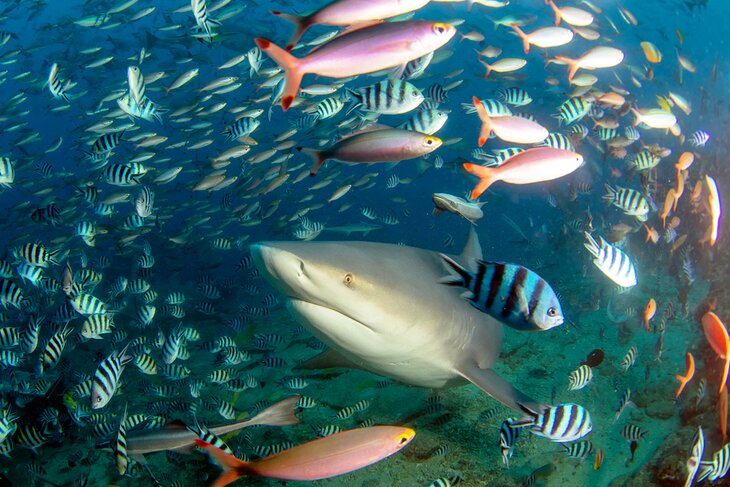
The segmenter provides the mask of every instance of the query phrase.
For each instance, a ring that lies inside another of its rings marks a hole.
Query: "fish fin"
[[[403,76],[407,66],[407,64],[401,64],[392,70],[389,77],[393,79],[401,79]]]
[[[290,51],[293,49],[304,33],[312,24],[311,18],[308,16],[301,16],[288,14],[278,11],[272,11],[271,13],[276,16],[280,17],[294,24],[295,26],[295,30],[289,42],[285,47],[286,51]]]
[[[443,212],[444,211],[439,208],[434,208],[432,211],[432,216],[438,217],[439,216],[443,213]]]
[[[454,272],[457,276],[450,275],[440,279],[439,283],[449,286],[456,286],[469,288],[473,277],[468,270],[451,258],[444,254],[439,254],[447,269]]]
[[[196,439],[195,442],[198,447],[209,453],[211,457],[224,471],[216,480],[212,487],[222,487],[233,482],[245,474],[249,469],[247,463],[200,439]]]
[[[522,40],[525,54],[528,54],[530,51],[530,42],[527,36],[515,23],[511,23],[510,26]]]
[[[302,421],[294,414],[294,410],[301,396],[294,396],[285,399],[265,409],[249,420],[248,425],[259,425],[280,426],[298,424]]]
[[[469,231],[468,239],[460,256],[461,260],[466,263],[466,267],[471,271],[475,273],[477,270],[477,262],[483,260],[483,255],[481,246],[476,229],[472,226]]]
[[[701,462],[700,469],[696,481],[697,483],[701,483],[703,481],[711,474],[714,469],[711,462]]]
[[[577,61],[567,57],[563,56],[555,56],[554,59],[568,65],[569,68],[568,73],[568,81],[572,81],[579,67]]]
[[[492,368],[480,368],[473,360],[462,364],[457,371],[466,379],[483,391],[513,410],[518,411],[525,411],[525,409],[532,411],[540,411],[544,409],[544,405],[537,402],[524,394],[498,375]]]
[[[333,349],[329,349],[295,367],[295,370],[298,369],[310,370],[315,369],[342,368],[348,368],[364,370],[363,368],[356,364],[339,352]]]
[[[310,176],[315,176],[322,165],[326,159],[323,153],[323,151],[319,151],[314,149],[309,149],[301,147],[297,147],[297,150],[303,152],[308,155],[313,159],[313,163],[312,167],[310,171]]]
[[[475,95],[472,100],[477,113],[482,123],[479,137],[478,142],[478,146],[481,147],[484,145],[489,138],[491,131],[491,121],[486,109],[478,98]]]
[[[471,192],[472,199],[476,199],[493,184],[496,180],[495,168],[490,168],[471,163],[464,163],[463,166],[466,171],[480,178],[480,180]]]
[[[730,350],[730,341],[726,334],[725,339],[725,347],[726,353],[723,372],[722,381],[720,387],[720,391],[721,393],[726,386],[728,376],[728,372],[730,365]]]
[[[147,462],[145,457],[141,454],[129,454],[129,457],[142,465],[147,465]]]
[[[285,71],[285,79],[284,88],[281,99],[281,106],[284,111],[288,110],[299,92],[299,88],[304,74],[301,70],[300,65],[300,60],[267,39],[261,38],[256,38],[255,41],[257,46],[264,52],[278,65]]]

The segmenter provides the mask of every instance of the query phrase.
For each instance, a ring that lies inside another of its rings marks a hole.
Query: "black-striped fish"
[[[429,99],[434,104],[438,105],[444,102],[448,99],[448,93],[444,87],[439,83],[434,83],[428,87],[425,93],[425,97]]]
[[[59,251],[51,251],[47,249],[42,245],[37,243],[27,243],[16,250],[16,256],[17,256],[25,260],[28,264],[45,268],[50,264],[57,265],[55,258]]]
[[[175,329],[169,333],[163,345],[162,349],[163,361],[167,364],[172,364],[177,359],[182,343],[182,337],[179,329]]]
[[[623,288],[629,288],[635,286],[637,282],[636,272],[633,264],[628,256],[620,249],[606,242],[604,238],[600,236],[600,246],[590,234],[591,233],[585,232],[587,242],[583,244],[587,250],[594,256],[593,262],[596,267],[614,282]]]
[[[656,167],[659,163],[661,159],[650,151],[646,149],[642,149],[641,151],[632,158],[630,164],[635,170],[640,171],[648,171]]]
[[[592,105],[593,104],[586,99],[581,97],[571,97],[558,108],[558,113],[557,117],[561,124],[570,125],[583,119],[589,112]]]
[[[699,475],[697,479],[698,484],[706,479],[714,483],[715,481],[725,477],[730,469],[730,443],[725,443],[724,446],[713,454],[712,461],[705,461],[701,462]]]
[[[593,451],[593,446],[591,441],[585,440],[586,441],[581,441],[570,444],[564,444],[562,445],[565,449],[569,457],[578,459],[581,461],[590,455]]]
[[[101,135],[98,139],[96,139],[91,148],[91,152],[95,154],[106,153],[110,152],[123,140],[124,132],[126,131],[122,130],[117,132],[109,133]]]
[[[507,104],[514,106],[524,106],[529,104],[533,101],[529,94],[524,90],[520,88],[516,87],[511,87],[509,88],[500,89],[497,91],[499,97]]]
[[[120,377],[126,365],[132,360],[131,356],[126,355],[127,347],[119,351],[115,351],[101,362],[94,373],[91,394],[91,405],[92,409],[101,409],[109,402],[115,392]]]
[[[232,124],[224,129],[223,134],[226,135],[228,140],[233,140],[250,136],[260,125],[260,121],[255,118],[249,117],[244,117],[237,120]]]
[[[570,139],[564,135],[557,132],[553,132],[549,133],[548,137],[538,144],[538,146],[546,146],[568,151],[575,152],[575,148]]]
[[[699,426],[694,436],[690,453],[690,455],[686,463],[688,474],[685,484],[685,486],[689,486],[693,485],[694,480],[700,468],[705,446],[705,440],[703,431],[701,426]]]
[[[6,157],[0,157],[0,187],[4,188],[9,189],[14,182],[15,178],[15,167],[14,163],[10,158]]]
[[[631,390],[627,389],[624,393],[620,401],[619,406],[615,414],[613,423],[615,423],[620,417],[625,409],[630,406],[634,405],[631,399]]]
[[[315,113],[318,121],[319,121],[331,118],[338,114],[344,107],[345,103],[338,97],[330,97],[323,100],[317,104]]]
[[[117,186],[132,186],[140,183],[141,174],[135,174],[131,166],[124,164],[110,164],[104,168],[103,172],[104,180],[108,183]]]
[[[622,371],[627,372],[629,368],[633,366],[636,360],[638,353],[636,346],[632,346],[623,358],[621,362]]]
[[[204,425],[201,425],[196,418],[193,426],[187,426],[187,429],[196,435],[200,439],[222,450],[228,454],[233,456],[233,452],[230,448],[219,436],[212,432]]]
[[[547,330],[563,323],[564,318],[558,297],[548,283],[535,273],[524,267],[518,265],[480,261],[475,262],[477,272],[471,272],[444,254],[440,255],[447,268],[457,274],[441,279],[441,283],[450,286],[464,287],[469,291],[464,296],[476,308],[518,330]]]
[[[569,382],[568,391],[580,390],[590,383],[593,377],[593,372],[591,367],[586,364],[582,365],[576,370],[570,373],[569,378]]]
[[[521,409],[528,417],[513,424],[513,427],[529,427],[533,434],[544,437],[552,441],[561,443],[575,441],[589,434],[592,430],[591,414],[583,407],[575,404],[562,404],[555,406],[545,406],[542,412],[533,411],[520,404]]]
[[[431,135],[439,131],[445,124],[448,119],[449,111],[431,108],[429,109],[422,109],[417,112],[407,121],[398,127],[404,129]]]
[[[127,408],[126,405],[118,428],[114,451],[114,454],[117,468],[120,475],[124,475],[126,473],[129,462],[127,454],[127,432],[126,428],[127,412]]]
[[[42,373],[52,368],[57,364],[66,345],[67,339],[74,330],[67,324],[60,330],[53,335],[47,342],[43,352],[41,354],[41,361],[40,365]]]
[[[621,430],[621,436],[628,441],[636,441],[640,440],[644,438],[646,434],[639,426],[632,424],[626,424]]]
[[[460,476],[457,475],[453,477],[440,477],[429,483],[426,487],[451,487],[456,485],[460,483],[462,479]]]
[[[689,138],[690,143],[696,148],[704,147],[708,143],[710,139],[710,135],[707,131],[699,130],[692,134]]]
[[[212,40],[213,34],[211,27],[221,25],[219,21],[213,19],[208,16],[206,0],[191,0],[192,10],[196,23],[198,28],[205,33],[209,41]]]
[[[410,83],[403,80],[387,79],[366,87],[361,88],[357,90],[347,90],[350,95],[356,100],[355,104],[348,112],[358,108],[365,111],[383,114],[403,114],[415,109],[424,101],[424,95],[414,86]]]
[[[90,294],[79,294],[68,300],[68,302],[76,312],[82,315],[103,315],[107,313],[107,308],[104,302]]]
[[[650,205],[648,201],[641,192],[630,188],[625,188],[618,186],[615,189],[606,183],[605,188],[606,193],[603,195],[603,199],[609,203],[621,209],[627,215],[636,217],[641,222],[645,222],[648,218],[650,210]]]
[[[500,437],[499,442],[502,461],[509,468],[509,459],[512,457],[515,444],[520,435],[521,428],[514,427],[515,420],[514,418],[510,418],[504,421],[503,421],[500,427]]]
[[[407,62],[401,73],[398,69],[396,78],[407,79],[415,79],[421,76],[432,61],[434,55],[433,51],[425,55],[414,60]]]

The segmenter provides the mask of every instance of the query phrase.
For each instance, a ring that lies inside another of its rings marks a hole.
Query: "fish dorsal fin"
[[[365,21],[353,24],[347,26],[341,30],[335,35],[325,43],[319,45],[310,50],[308,55],[314,53],[325,45],[334,40],[353,33],[360,30],[384,23],[384,20],[375,20]]]
[[[465,246],[460,256],[461,261],[471,272],[476,272],[477,262],[483,260],[483,256],[481,247],[477,233],[473,226],[469,229],[469,235]]]
[[[165,425],[164,429],[169,429],[176,430],[183,429],[187,430],[188,428],[186,424],[180,420],[178,419],[177,419]]]

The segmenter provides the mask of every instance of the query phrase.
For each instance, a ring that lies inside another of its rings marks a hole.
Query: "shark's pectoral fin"
[[[347,368],[365,370],[365,369],[334,349],[327,349],[327,350],[304,362],[294,369],[317,369],[340,368]]]
[[[147,463],[146,459],[143,454],[130,454],[129,456],[135,461],[142,465],[147,465]]]
[[[476,363],[469,362],[462,365],[459,372],[462,376],[483,391],[512,409],[516,411],[523,412],[521,405],[532,410],[541,411],[543,405],[527,396],[498,375],[492,368],[483,369],[478,367]]]

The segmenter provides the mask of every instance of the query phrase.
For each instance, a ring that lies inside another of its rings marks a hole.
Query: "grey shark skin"
[[[496,374],[492,369],[500,353],[503,330],[501,323],[480,312],[460,296],[460,290],[441,285],[438,280],[448,274],[435,251],[383,243],[359,242],[262,242],[250,246],[254,261],[264,277],[285,296],[288,309],[297,320],[354,366],[377,374],[391,377],[403,383],[430,388],[439,388],[469,381],[512,409],[520,411],[519,403],[539,411],[542,407]],[[473,229],[467,249],[460,260],[467,265],[482,254]]]

